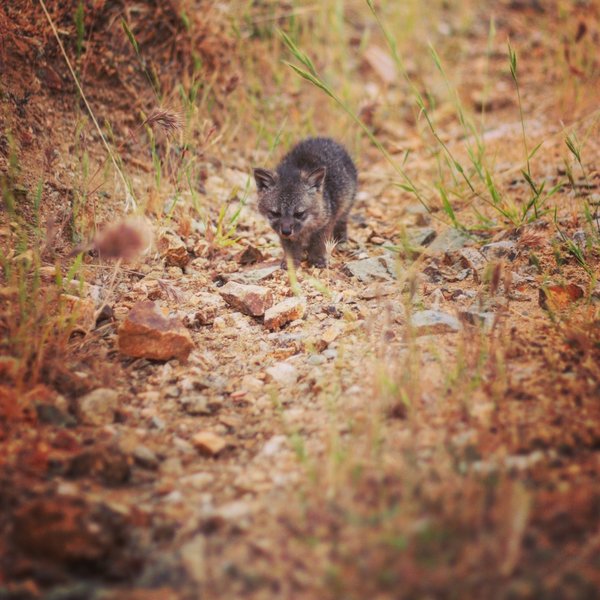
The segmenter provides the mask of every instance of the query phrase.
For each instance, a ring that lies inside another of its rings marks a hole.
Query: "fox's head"
[[[324,225],[327,219],[327,213],[323,197],[323,187],[326,174],[326,167],[322,166],[309,172],[305,172],[296,168],[275,171],[259,168],[254,169],[254,176],[258,191],[258,209],[268,219],[271,226],[283,239],[297,240],[305,234],[316,230]]]

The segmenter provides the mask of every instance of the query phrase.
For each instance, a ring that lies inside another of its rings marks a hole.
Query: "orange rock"
[[[264,317],[264,323],[265,327],[271,330],[275,330],[279,329],[284,325],[292,321],[303,318],[306,311],[306,301],[304,298],[290,297],[275,305],[266,310]]]
[[[123,322],[118,333],[118,345],[121,352],[129,356],[159,360],[167,360],[175,358],[185,361],[194,347],[194,343],[188,331],[178,319],[165,317],[153,301],[141,301],[134,305]]]
[[[195,435],[191,440],[194,447],[202,454],[209,456],[216,456],[228,445],[227,441],[223,438],[209,431],[202,431]]]
[[[252,316],[262,316],[267,309],[271,307],[273,303],[273,299],[271,290],[262,286],[240,284],[236,282],[230,281],[219,290],[219,292],[223,298],[229,305],[243,313]]]
[[[584,290],[576,284],[571,283],[563,285],[550,285],[539,289],[539,305],[543,308],[551,311],[564,309],[577,300],[581,299],[584,295]]]

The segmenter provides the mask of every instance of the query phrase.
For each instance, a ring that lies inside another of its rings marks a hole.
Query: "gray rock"
[[[296,368],[288,362],[279,362],[266,369],[266,373],[270,380],[280,384],[280,385],[285,386],[294,385],[298,379],[298,373]]]
[[[498,260],[502,258],[506,258],[511,261],[515,259],[518,255],[518,250],[515,242],[508,240],[493,242],[482,247],[481,251],[488,260]]]
[[[428,227],[422,227],[418,228],[410,229],[407,232],[409,241],[411,245],[416,246],[426,246],[430,244],[436,237],[437,234],[434,228]]]
[[[465,232],[453,228],[449,228],[441,233],[430,245],[429,249],[434,252],[443,252],[457,250],[467,245],[472,240]]]
[[[257,284],[272,277],[274,273],[278,271],[280,267],[277,263],[276,265],[263,266],[259,268],[250,269],[246,271],[235,273],[227,276],[228,280],[234,281],[245,284]]]
[[[485,268],[487,261],[484,255],[480,251],[475,248],[462,248],[457,252],[457,256],[465,266],[479,272]]]
[[[132,453],[136,463],[142,467],[153,470],[158,468],[159,460],[156,454],[148,447],[143,445],[138,445],[140,446],[135,447]]]
[[[107,388],[99,388],[77,399],[75,403],[75,413],[80,423],[87,425],[103,426],[113,423],[118,405],[118,393],[114,390]]]
[[[415,331],[416,335],[442,334],[445,333],[455,333],[459,331],[461,327],[457,318],[444,312],[433,310],[423,310],[413,314],[410,320],[411,324]]]
[[[345,265],[344,270],[346,273],[364,283],[371,283],[377,281],[389,281],[395,277],[395,273],[393,259],[387,255],[385,256],[374,257],[351,261]]]
[[[151,428],[156,429],[160,431],[164,430],[166,428],[166,424],[164,420],[161,418],[155,415],[156,416],[152,416],[150,423]]]
[[[327,357],[320,355],[322,354],[313,354],[308,357],[307,362],[309,365],[314,366],[318,366],[323,364],[327,361]]]

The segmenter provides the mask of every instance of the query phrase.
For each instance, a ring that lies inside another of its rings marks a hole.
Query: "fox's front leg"
[[[287,270],[288,268],[288,260],[292,260],[294,268],[298,268],[301,262],[302,256],[302,245],[300,242],[282,238],[281,241],[282,247],[284,251],[284,255],[280,265],[282,269]]]
[[[308,261],[311,265],[319,268],[323,268],[327,267],[328,261],[326,247],[326,239],[327,239],[325,230],[321,230],[312,234],[309,240],[308,247]]]

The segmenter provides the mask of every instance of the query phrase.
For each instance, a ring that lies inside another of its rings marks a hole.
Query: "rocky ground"
[[[333,249],[328,269],[301,268],[292,276],[280,269],[278,239],[256,212],[253,199],[243,208],[232,246],[210,237],[204,223],[169,209],[169,217],[150,224],[155,243],[140,259],[106,262],[92,253],[81,269],[84,284],[72,283],[65,298],[76,321],[66,358],[54,364],[52,376],[28,387],[1,386],[0,407],[20,406],[3,420],[0,465],[0,598],[102,599],[273,598],[476,598],[593,598],[597,592],[600,548],[599,424],[598,239],[578,208],[583,198],[597,202],[599,148],[593,138],[586,148],[587,173],[571,188],[565,184],[552,200],[561,209],[515,228],[501,222],[468,231],[451,227],[439,209],[430,212],[391,182],[390,168],[367,144],[359,158],[360,190],[350,224],[350,242]],[[521,129],[499,91],[488,148],[503,157],[502,180],[512,197],[525,197],[529,186],[520,175]],[[562,128],[553,114],[547,111],[527,123],[533,138],[546,141],[538,170],[549,188],[562,180]],[[226,197],[233,184],[245,188],[247,170],[210,166],[203,193],[207,199]],[[527,106],[544,105],[543,78],[531,87]],[[56,279],[56,265],[45,263],[39,277],[49,285]],[[412,160],[431,169],[434,159],[424,146]],[[567,250],[566,239],[582,250],[588,271]],[[470,224],[473,218],[469,202],[462,202],[455,213]],[[15,364],[3,359],[2,372],[8,382]],[[449,135],[448,145],[460,153],[460,136]],[[575,117],[588,120],[584,101]],[[149,227],[133,221],[117,227]]]

